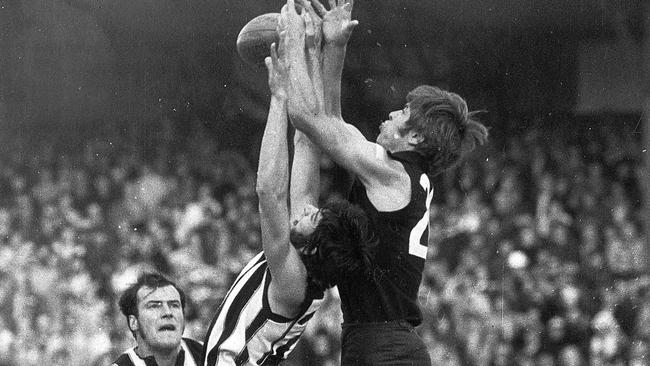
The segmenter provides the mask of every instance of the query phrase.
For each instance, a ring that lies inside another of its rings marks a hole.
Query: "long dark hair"
[[[344,276],[371,275],[374,257],[373,249],[377,242],[370,227],[368,217],[362,209],[344,200],[332,200],[321,208],[322,217],[315,230],[311,235],[303,236],[292,232],[291,242],[301,253],[301,257],[308,273],[308,280],[312,286],[321,291],[335,286]]]

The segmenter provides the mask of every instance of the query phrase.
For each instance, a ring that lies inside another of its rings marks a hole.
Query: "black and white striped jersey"
[[[228,292],[210,326],[204,342],[203,366],[260,365],[276,365],[292,351],[309,321],[321,304],[322,299],[310,299],[305,301],[299,314],[291,319],[272,313],[268,300],[268,290],[271,278],[266,259],[262,252],[251,260],[240,273]]]
[[[202,344],[189,338],[182,338],[181,343],[181,349],[178,357],[177,355],[176,365],[183,366],[199,366],[201,351],[202,353]],[[132,347],[124,352],[111,366],[148,366],[157,364],[153,357],[142,358],[138,356],[135,350],[136,347]]]

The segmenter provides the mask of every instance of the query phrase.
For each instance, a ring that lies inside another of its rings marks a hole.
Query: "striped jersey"
[[[251,260],[240,273],[229,290],[209,328],[204,343],[203,366],[257,365],[278,365],[280,361],[286,359],[288,355],[295,347],[307,324],[321,304],[322,299],[305,299],[298,315],[292,318],[286,318],[271,311],[268,300],[268,290],[271,279],[266,258],[262,252]]]
[[[200,357],[202,349],[202,345],[198,342],[188,338],[182,338],[181,343],[181,350],[177,356],[176,365],[179,366],[199,366]],[[120,356],[111,366],[157,366],[156,360],[152,357],[141,358],[135,351],[135,346],[123,352]]]

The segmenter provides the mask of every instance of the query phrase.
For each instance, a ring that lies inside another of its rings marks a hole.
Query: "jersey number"
[[[426,210],[423,216],[411,231],[409,239],[409,254],[425,259],[427,255],[427,246],[422,244],[423,235],[429,227],[430,221],[430,206],[433,195],[433,191],[428,177],[423,173],[420,178],[420,184],[427,194],[426,203]],[[426,239],[428,244],[428,236]]]

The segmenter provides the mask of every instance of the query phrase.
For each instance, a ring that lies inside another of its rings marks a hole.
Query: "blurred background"
[[[400,108],[409,89],[421,84],[438,85],[465,96],[471,109],[486,110],[481,119],[490,129],[491,141],[461,166],[436,178],[429,254],[419,300],[426,318],[420,329],[436,365],[647,365],[650,361],[650,278],[648,272],[647,152],[650,103],[650,5],[640,0],[357,1],[352,15],[360,21],[349,44],[343,80],[343,115],[371,140],[390,110]],[[241,63],[234,49],[239,29],[257,14],[279,11],[282,1],[242,0],[0,0],[0,310],[0,365],[107,365],[133,342],[116,304],[119,295],[141,270],[158,269],[178,282],[189,294],[187,335],[201,340],[211,318],[240,268],[261,249],[254,183],[258,152],[269,100],[265,70]],[[335,290],[286,365],[338,365],[340,321]],[[336,167],[323,158],[323,200],[336,196]]]

